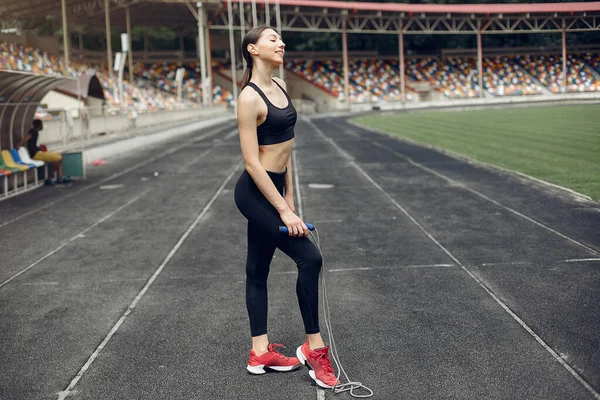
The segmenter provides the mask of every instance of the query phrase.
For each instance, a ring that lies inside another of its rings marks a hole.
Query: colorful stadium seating
[[[12,169],[16,169],[20,171],[27,171],[31,168],[28,166],[23,164],[19,164],[14,160],[12,155],[10,151],[8,150],[2,150],[1,153],[4,163],[7,167]]]
[[[454,68],[448,63],[442,63],[439,59],[431,57],[425,58],[412,58],[406,60],[406,73],[409,78],[416,82],[425,82],[430,84],[436,90],[442,93],[448,98],[475,97],[478,93],[478,87],[469,82],[466,75]]]
[[[498,56],[483,58],[484,77],[483,82],[484,88],[488,93],[498,96],[529,95],[542,94],[545,88],[553,93],[560,93],[561,58],[556,56]],[[406,59],[407,91],[412,83],[425,82],[448,98],[476,97],[479,93],[477,74],[468,79],[470,73],[477,70],[475,57],[450,57],[443,60],[433,57]],[[389,100],[397,100],[401,97],[398,60],[351,60],[349,64],[350,97],[352,102],[374,101],[378,99]],[[285,67],[340,99],[343,99],[343,70],[341,61],[288,61]],[[568,60],[568,92],[600,91],[600,83],[592,72],[592,68],[600,73],[600,56],[588,53],[579,58],[569,55]]]
[[[182,97],[192,101],[200,102],[202,97],[201,93],[200,70],[198,63],[183,64],[177,63],[155,63],[153,64],[137,64],[134,68],[134,73],[137,77],[147,81],[155,83],[157,87],[166,92],[177,95],[177,88],[175,78],[177,69],[183,67],[185,70],[182,86]],[[224,103],[228,103],[232,101],[233,97],[231,93],[217,85],[213,85],[212,91],[214,104]],[[220,69],[226,67],[218,63],[212,68]]]
[[[582,53],[581,57],[583,61],[597,72],[600,73],[600,54],[595,54],[587,52],[583,54]]]
[[[63,66],[63,59],[35,49],[16,44],[0,42],[0,68],[56,76],[62,76]],[[124,103],[130,105],[135,104],[138,113],[148,111],[176,109],[185,106],[175,96],[156,90],[150,90],[138,87],[128,82],[124,82]],[[97,75],[102,83],[104,94],[111,109],[119,106],[118,87],[117,79],[110,79],[106,73],[98,69],[82,64],[71,62],[69,66],[69,76],[78,76],[82,74]]]
[[[549,56],[518,56],[517,58],[520,65],[528,72],[537,79],[553,93],[561,93],[562,59],[560,56]],[[588,68],[581,60],[570,55],[567,56],[567,67],[568,71],[567,82],[567,92],[579,92],[598,91],[600,87],[600,82],[596,79]]]
[[[562,60],[560,55],[533,55],[529,56],[488,56],[483,59],[484,74],[483,89],[494,96],[511,96],[541,94],[545,92],[561,93]],[[185,67],[185,72],[182,93],[185,101],[200,102],[201,92],[198,64],[194,63],[184,65],[176,63],[138,64],[133,72],[139,79],[137,84],[124,83],[124,104],[135,107],[137,112],[177,109],[183,106],[176,97],[175,73],[178,68]],[[425,82],[448,98],[476,97],[479,93],[477,74],[473,74],[469,80],[469,74],[477,69],[475,57],[451,57],[443,59],[432,56],[406,59],[407,90],[411,91],[411,84]],[[395,101],[401,98],[398,59],[350,59],[349,64],[349,93],[351,102]],[[0,43],[0,68],[10,69],[50,75],[61,75],[63,62],[61,58],[20,45]],[[286,61],[285,67],[339,99],[344,101],[343,66],[341,60],[315,61],[311,60],[299,61]],[[600,57],[597,53],[587,53],[568,56],[567,92],[600,91],[600,81],[596,78],[600,72]],[[117,82],[108,78],[106,73],[82,64],[71,63],[69,70],[70,75],[97,73],[109,105],[114,111],[119,105]],[[214,103],[232,102],[234,96],[228,91],[216,85],[212,89]],[[223,71],[229,75],[230,63],[214,61],[212,66],[214,71]],[[238,70],[243,66],[238,62]]]

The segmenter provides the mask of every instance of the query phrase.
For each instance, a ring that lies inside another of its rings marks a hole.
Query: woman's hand
[[[306,237],[308,234],[308,228],[300,218],[290,209],[289,209],[279,214],[281,218],[288,230],[288,235],[296,237]]]

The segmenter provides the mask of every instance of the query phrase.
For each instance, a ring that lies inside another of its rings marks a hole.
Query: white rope
[[[330,310],[325,279],[324,276],[324,267],[322,267],[321,276],[321,280],[323,296],[323,313],[331,350],[331,357],[334,361],[338,370],[337,380],[341,382],[340,375],[343,374],[347,382],[338,384],[333,387],[333,392],[337,394],[348,391],[351,396],[357,398],[368,398],[373,396],[373,391],[360,382],[352,382],[344,370],[339,358],[332,330],[330,319]],[[323,255],[321,250],[319,232],[315,227],[314,232],[309,230],[309,232],[323,259]],[[369,393],[363,394],[358,394],[353,391],[360,389],[367,391]]]

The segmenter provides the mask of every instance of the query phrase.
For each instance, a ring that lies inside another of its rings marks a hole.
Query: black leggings
[[[321,254],[316,247],[307,237],[297,238],[280,233],[278,227],[284,225],[277,211],[264,196],[254,182],[248,172],[244,171],[237,182],[235,189],[235,201],[238,208],[248,220],[248,247],[246,269],[246,303],[250,321],[251,335],[256,336],[267,334],[267,280],[271,262],[275,249],[278,248],[295,261],[298,268],[298,276],[296,286],[297,295],[306,333],[310,334],[319,333],[318,306],[318,280],[322,262]],[[286,172],[278,173],[266,171],[282,196],[283,195]]]

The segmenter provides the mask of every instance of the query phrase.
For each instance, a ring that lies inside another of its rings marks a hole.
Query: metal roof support
[[[254,0],[252,0],[251,4],[252,8],[252,27],[255,28],[258,26],[258,22],[256,5],[256,1]]]
[[[109,75],[111,79],[114,78],[112,54],[111,34],[110,25],[110,7],[109,0],[104,0],[105,22],[106,37],[107,53],[107,59]]]
[[[207,98],[207,105],[211,106],[213,102],[212,88],[213,88],[212,81],[213,83],[212,72],[212,49],[211,42],[209,24],[211,23],[207,20],[207,16],[206,7],[203,10],[204,17],[206,22],[204,26],[205,37],[206,45],[206,62],[207,82],[206,86],[210,89]]]
[[[477,20],[477,62],[478,76],[479,94],[482,99],[484,97],[483,78],[483,62],[482,39],[481,20]]]
[[[130,84],[133,84],[133,68],[132,51],[133,53],[132,46],[132,36],[131,27],[130,8],[128,5],[125,9],[126,13],[126,28],[128,39],[128,62],[129,76],[129,80]]]
[[[401,98],[403,105],[406,101],[406,92],[405,69],[405,61],[404,40],[403,21],[401,18],[399,21],[399,28],[400,28],[398,36],[399,44],[399,68],[401,87]]]
[[[282,36],[281,25],[281,18],[280,5],[279,0],[276,0],[275,6],[276,12],[276,20],[277,30],[280,36]],[[279,67],[279,78],[283,80],[284,80],[284,67],[282,63]]]
[[[269,0],[265,0],[265,25],[270,27],[270,18],[271,20],[270,11]],[[280,32],[279,32],[280,34],[282,33]]]
[[[567,79],[568,75],[567,64],[567,57],[566,34],[566,23],[564,19],[562,21],[563,30],[562,31],[562,77],[561,81],[562,85],[562,92],[567,94]]]
[[[425,14],[424,19],[420,14],[411,16],[407,12],[401,17],[404,22],[404,34],[414,35],[419,34],[464,34],[471,35],[477,32],[476,20],[482,16],[474,14],[472,18],[464,14],[451,14],[449,19],[447,14]],[[289,5],[285,5],[280,11],[283,31],[337,32],[342,34],[343,28],[343,14],[347,9],[339,8],[333,13],[330,8],[327,14],[308,8],[297,11]],[[523,15],[508,15],[504,14],[501,19],[498,15],[492,15],[484,20],[481,27],[482,34],[540,33],[547,32],[561,32],[562,28],[553,15],[538,15],[527,18]],[[397,20],[397,15],[384,11],[380,15],[371,11],[359,10],[348,23],[348,29],[356,33],[365,33],[398,34],[399,30]],[[600,30],[600,18],[598,14],[587,13],[583,15],[564,16],[567,23],[567,32]],[[220,13],[215,16],[210,29],[227,29],[229,23],[226,14]],[[267,0],[254,0],[260,4]],[[234,29],[240,28],[234,22]],[[369,3],[375,7],[378,3]],[[385,3],[394,6],[399,4]],[[250,0],[238,0],[241,2]]]
[[[61,0],[62,21],[63,35],[63,46],[64,58],[63,73],[64,77],[69,75],[69,39],[68,41],[69,35],[67,21],[66,4],[66,0]]]
[[[243,42],[244,37],[246,33],[245,19],[244,10],[244,5],[243,0],[239,0],[239,6],[240,30],[240,44],[244,43]],[[246,61],[243,57],[242,60],[242,66],[244,70],[246,67]],[[233,18],[233,14],[232,12],[232,17],[229,18]],[[231,23],[233,24],[233,20]]]
[[[206,54],[205,25],[205,14],[202,2],[197,2],[198,11],[197,14],[198,38],[199,48],[200,77],[200,81],[202,97],[202,104],[206,106],[208,102],[208,93],[213,91],[207,87],[207,77]]]
[[[234,40],[233,25],[232,4],[232,0],[227,0],[229,23],[229,30],[230,52],[231,67],[232,79],[232,90],[233,94],[234,114],[237,114],[237,106],[238,90],[237,77],[236,64],[235,49]]]
[[[349,82],[348,51],[347,40],[346,17],[344,20],[344,26],[342,35],[343,59],[344,86],[344,92],[345,100],[349,108],[350,107],[349,86]]]

